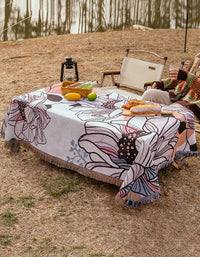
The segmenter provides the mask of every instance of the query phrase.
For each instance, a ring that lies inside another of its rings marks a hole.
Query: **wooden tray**
[[[150,114],[145,113],[147,114],[141,114],[143,113],[138,114],[134,114],[129,111],[131,110],[125,109],[124,108],[122,114],[125,116],[133,116],[148,117],[153,117],[157,115],[168,115],[172,114],[172,111],[161,111],[160,113],[154,114],[148,113]]]

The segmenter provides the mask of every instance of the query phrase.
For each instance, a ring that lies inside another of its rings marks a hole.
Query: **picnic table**
[[[1,134],[5,140],[6,144],[11,146],[17,142],[25,144],[39,154],[41,158],[60,167],[74,170],[84,175],[92,178],[119,186],[119,191],[115,198],[117,204],[123,207],[136,207],[140,204],[151,202],[159,198],[161,192],[159,184],[158,175],[159,170],[175,162],[178,157],[185,156],[197,155],[196,139],[195,134],[193,113],[189,111],[162,105],[162,110],[171,111],[171,114],[159,115],[151,117],[124,116],[121,107],[126,101],[130,99],[130,96],[113,93],[107,94],[98,94],[96,101],[90,101],[86,98],[82,98],[77,101],[69,101],[61,95],[60,84],[57,84],[29,93],[20,96],[12,99],[2,125]]]

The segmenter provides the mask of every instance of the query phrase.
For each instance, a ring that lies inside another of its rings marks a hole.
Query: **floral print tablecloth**
[[[2,125],[1,134],[6,142],[14,142],[18,141],[26,143],[48,161],[63,167],[73,169],[85,175],[93,178],[120,186],[119,191],[115,198],[117,203],[123,207],[135,207],[142,203],[151,202],[158,198],[160,194],[160,189],[157,174],[160,169],[174,162],[178,156],[182,156],[197,155],[197,151],[193,115],[190,111],[186,111],[175,108],[171,109],[166,106],[162,106],[163,110],[173,110],[172,114],[152,117],[134,117],[122,115],[122,106],[130,97],[112,93],[107,95],[99,94],[95,101],[90,101],[86,98],[82,98],[77,101],[69,101],[62,96],[60,90],[60,84],[42,89],[14,98],[11,102]]]

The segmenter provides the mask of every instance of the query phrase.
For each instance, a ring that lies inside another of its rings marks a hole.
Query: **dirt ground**
[[[0,250],[1,257],[46,256],[77,256],[135,257],[139,256],[184,257],[194,257],[200,256],[200,181],[199,177],[200,157],[189,157],[181,170],[177,170],[173,167],[169,167],[159,172],[159,179],[161,187],[161,197],[153,203],[144,205],[135,209],[123,210],[116,206],[114,198],[120,188],[90,179],[68,170],[58,168],[43,161],[36,155],[23,147],[18,153],[10,153],[9,149],[4,147],[4,140],[0,138]],[[102,33],[65,35],[0,43],[0,92],[1,98],[0,118],[1,126],[11,99],[19,95],[54,84],[59,82],[61,62],[65,61],[65,56],[71,55],[78,63],[80,81],[101,80],[101,70],[110,69],[120,69],[126,48],[153,50],[164,56],[169,56],[164,76],[168,74],[169,64],[180,64],[181,60],[189,61],[199,50],[200,30],[188,30],[187,50],[184,54],[184,30],[128,30],[119,32],[109,31]],[[67,183],[67,178],[77,182],[75,189],[68,193],[51,194],[53,189]],[[110,85],[110,79],[106,78],[105,84]],[[197,137],[199,142],[199,133]]]

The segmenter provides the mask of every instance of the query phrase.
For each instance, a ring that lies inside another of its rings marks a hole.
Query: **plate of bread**
[[[160,104],[156,103],[151,103],[141,100],[134,99],[130,99],[123,105],[122,106],[123,110],[122,114],[126,116],[147,116],[152,117],[156,115],[167,114],[172,114],[172,112],[170,111],[162,111],[161,106]]]

